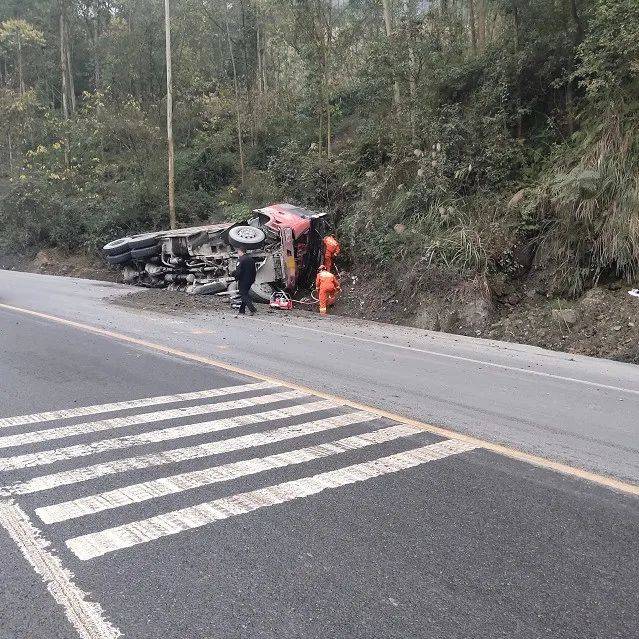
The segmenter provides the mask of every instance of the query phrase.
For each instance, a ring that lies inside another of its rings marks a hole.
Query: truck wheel
[[[213,295],[227,290],[227,282],[220,280],[209,282],[202,284],[194,284],[186,288],[188,293],[198,295]]]
[[[129,237],[121,238],[108,243],[103,247],[103,251],[106,256],[114,256],[126,253],[128,253],[129,249],[129,243],[131,240],[130,236]]]
[[[249,250],[260,248],[264,243],[266,239],[266,234],[261,229],[250,226],[238,226],[231,228],[228,234],[229,244],[235,248],[241,248]]]
[[[130,253],[133,260],[142,260],[151,257],[160,253],[161,249],[161,244],[156,244],[151,246],[142,248],[135,249],[131,249]]]
[[[160,239],[162,234],[158,232],[152,233],[146,233],[132,236],[128,242],[129,248],[132,250],[136,249],[141,249],[151,247],[156,245]]]
[[[250,290],[250,295],[253,300],[258,302],[265,303],[269,303],[274,290],[273,286],[269,283],[260,283],[258,284],[253,284]]]
[[[111,265],[116,265],[123,264],[127,263],[131,261],[131,254],[129,250],[125,252],[114,255],[106,255],[107,262]]]

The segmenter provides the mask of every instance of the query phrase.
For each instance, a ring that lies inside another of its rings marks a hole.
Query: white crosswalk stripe
[[[37,413],[4,418],[0,418],[0,428],[53,421],[59,420],[127,410],[158,405],[206,399],[236,393],[247,392],[275,388],[277,384],[269,382],[259,382],[227,387],[169,395],[116,402],[90,406],[82,406],[69,409]]]
[[[212,433],[272,419],[279,419],[297,414],[293,407],[277,411],[268,411],[264,413],[254,413],[194,424],[188,424],[149,431],[141,434],[102,440],[88,444],[80,444],[9,457],[0,457],[0,471],[15,470],[49,465],[55,462],[117,450],[178,439]],[[255,406],[291,399],[298,399],[304,397],[302,393],[291,391],[287,393],[279,393],[256,398]],[[315,411],[330,408],[336,408],[336,404],[328,401],[316,402]]]
[[[211,524],[220,520],[317,494],[327,489],[334,489],[402,471],[477,448],[472,444],[453,439],[425,445],[423,440],[409,439],[422,431],[417,427],[382,418],[373,412],[350,408],[340,403],[271,383],[253,383],[179,394],[123,401],[0,419],[0,428],[59,421],[46,428],[0,436],[0,449],[71,438],[67,445],[0,457],[0,473],[22,471],[86,457],[99,457],[89,465],[58,468],[40,475],[21,474],[20,480],[0,487],[0,498],[14,499],[70,487],[63,498],[40,501],[34,512],[47,525],[83,519],[90,530],[95,515],[155,500],[156,515],[112,527],[79,535],[66,540],[67,547],[83,561]],[[256,476],[257,489],[182,508],[187,492],[250,476]],[[268,471],[309,464],[322,459],[326,472],[298,471],[304,477],[268,486]],[[199,443],[103,460],[99,456],[112,452],[191,438],[205,438]],[[92,434],[167,421],[174,424],[90,441],[73,439]],[[75,423],[63,423],[70,418],[144,408],[177,403],[164,409]],[[248,450],[247,458],[216,461],[203,467],[180,468],[180,464]],[[207,442],[208,435],[252,425],[251,431]],[[193,401],[249,392],[250,396],[197,405]],[[339,467],[346,454],[358,450],[358,458],[371,460]],[[227,411],[230,415],[193,423],[192,417]],[[330,438],[331,431],[349,428],[342,438]],[[250,452],[280,443],[286,444],[278,450]],[[292,442],[307,437],[317,438],[296,448]],[[76,485],[90,484],[83,494],[74,494]],[[143,481],[136,480],[135,471],[148,470]],[[170,512],[162,497],[174,496]],[[274,408],[267,405],[285,402],[293,405]],[[408,449],[388,455],[392,441],[396,450]]]
[[[191,406],[168,410],[145,413],[124,417],[119,417],[29,432],[0,437],[0,448],[16,447],[28,444],[71,437],[155,422],[245,408],[280,401],[302,398],[309,395],[298,391],[283,392],[210,404]],[[228,391],[224,394],[229,394],[243,391]]]
[[[455,440],[441,442],[370,461],[248,492],[238,494],[100,531],[72,538],[66,542],[70,550],[82,560],[89,560],[109,553],[210,524],[216,521],[317,494],[327,489],[332,489],[412,468],[447,456],[469,451],[476,447],[472,444]]]
[[[419,430],[411,426],[397,425],[369,433],[349,437],[339,440],[260,458],[256,458],[176,475],[136,484],[86,497],[36,509],[36,513],[44,523],[55,523],[165,496],[278,468],[295,465],[386,442],[416,434]],[[350,414],[339,418],[332,418],[334,423],[339,419],[344,423],[354,424],[356,420]],[[370,415],[365,414],[359,417],[360,421],[370,419]]]
[[[3,488],[0,493],[6,496],[31,494],[52,489],[57,487],[90,481],[102,477],[137,470],[177,463],[274,443],[317,433],[346,425],[377,419],[374,415],[361,411],[353,413],[314,421],[297,425],[285,426],[278,429],[223,440],[113,461],[37,477],[27,481]],[[234,419],[241,419],[246,423],[263,423],[326,409],[335,406],[331,401],[311,403]],[[249,422],[248,417],[256,418]]]

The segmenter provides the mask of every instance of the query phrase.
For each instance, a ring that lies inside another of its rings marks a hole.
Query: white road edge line
[[[275,388],[276,384],[261,382],[206,390],[129,400],[90,406],[84,406],[65,409],[11,417],[0,418],[0,428],[47,422],[86,416],[165,404],[206,399],[222,395],[271,388]]]
[[[435,356],[456,361],[461,361],[499,369],[517,372],[530,375],[563,381],[614,391],[639,395],[639,390],[600,383],[588,380],[528,369],[459,355],[454,355],[426,349],[360,337],[338,332],[325,330],[288,323],[287,326],[296,328],[300,330],[318,333],[334,337],[339,337],[365,343]],[[281,325],[259,318],[253,318],[253,321],[275,326],[281,329]]]
[[[129,458],[125,458],[93,465],[36,477],[24,482],[0,488],[0,497],[29,494],[62,486],[91,480],[99,477],[193,459],[236,450],[235,446],[246,447],[251,441],[253,446],[262,445],[260,442],[270,443],[271,433],[298,433],[299,437],[311,428],[311,424],[332,423],[327,420],[318,420],[307,424],[286,426],[277,430],[243,436]],[[214,432],[251,424],[258,424],[307,414],[318,411],[338,408],[340,406],[328,400],[323,400],[280,409],[220,420],[208,423],[206,432]],[[71,447],[72,451],[65,449],[50,452],[57,453],[59,459],[67,459],[62,455],[74,452],[90,455],[93,451],[75,451],[76,447]],[[173,429],[164,429],[167,435],[155,441],[164,441],[179,438],[175,432],[170,433],[166,432]],[[366,413],[370,419],[379,419],[376,415]],[[40,460],[40,465],[54,462],[48,460]],[[102,440],[106,442],[121,442],[122,438],[115,440]],[[36,460],[32,460],[31,466],[35,465]]]
[[[0,501],[0,526],[5,529],[36,573],[40,575],[48,590],[58,604],[63,607],[67,618],[82,639],[116,639],[122,636],[121,631],[108,621],[100,604],[88,600],[88,594],[83,591],[73,582],[74,576],[71,572],[64,568],[59,558],[49,550],[50,543],[44,539],[41,533],[31,522],[28,516],[16,503]]]
[[[331,471],[204,503],[70,539],[66,543],[70,550],[79,558],[86,561],[109,553],[207,525],[220,520],[317,494],[326,489],[332,489],[408,469],[432,461],[471,450],[478,446],[457,440],[446,440],[437,443]]]
[[[402,425],[396,425],[375,431],[303,448],[263,457],[254,458],[152,480],[36,509],[37,516],[46,524],[56,523],[142,502],[276,469],[300,464],[396,440],[402,438],[422,433],[418,428]],[[341,426],[370,420],[371,416],[363,415],[356,420],[351,415],[334,418],[333,425],[337,426],[337,420],[342,418]]]
[[[21,446],[28,444],[61,439],[139,425],[233,410],[304,397],[308,395],[297,391],[286,390],[282,392],[202,405],[192,406],[101,420],[36,431],[22,433],[0,437],[0,449]]]

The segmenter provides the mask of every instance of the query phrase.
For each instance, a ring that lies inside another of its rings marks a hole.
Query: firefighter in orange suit
[[[341,248],[339,243],[333,236],[329,235],[329,236],[324,237],[323,241],[324,257],[323,263],[328,271],[332,273],[333,267],[333,261],[336,256],[339,255]]]
[[[331,272],[326,269],[325,265],[321,265],[316,280],[316,288],[318,292],[319,304],[319,310],[321,315],[328,315],[328,307],[334,304],[337,294],[341,290],[338,280]]]

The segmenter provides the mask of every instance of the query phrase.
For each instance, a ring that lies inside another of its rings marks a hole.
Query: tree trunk
[[[69,92],[68,87],[68,81],[65,46],[65,18],[62,3],[60,3],[59,27],[60,45],[60,64],[62,83],[62,107],[63,115],[65,120],[69,120],[69,111],[68,96]]]
[[[76,109],[76,101],[74,79],[69,40],[68,25],[65,20],[65,37],[66,61],[68,72],[69,86],[69,93],[71,109],[71,113],[74,113]]]
[[[498,27],[500,28],[503,23],[503,18],[500,14],[499,11],[495,10],[490,17],[490,24],[489,21],[489,15],[486,16],[486,38],[492,42],[495,38]]]
[[[570,0],[570,4],[571,14],[576,27],[575,40],[575,44],[579,44],[583,41],[584,35],[584,28],[583,23],[578,10],[577,0]]]
[[[261,76],[262,90],[265,95],[268,90],[267,77],[266,66],[267,58],[266,54],[267,50],[267,40],[264,29],[262,27],[261,40],[261,49],[260,53],[261,67]]]
[[[326,108],[327,134],[326,132],[327,157],[330,158],[332,153],[332,127],[331,114],[330,103],[327,99]]]
[[[18,67],[19,89],[19,95],[23,96],[25,92],[24,76],[23,71],[23,61],[22,48],[21,35],[18,30],[17,37],[17,47]]]
[[[259,25],[256,28],[256,51],[257,73],[257,81],[258,95],[260,98],[264,91],[263,87],[262,78],[263,74],[262,65],[262,54],[261,31]]]
[[[261,32],[259,23],[256,23],[255,33],[256,37],[256,47],[255,51],[256,61],[256,88],[255,111],[255,129],[261,126],[262,122],[263,102],[264,93],[262,81],[262,77],[263,73],[262,69]]]
[[[486,23],[487,17],[486,4],[486,0],[478,0],[478,18],[477,41],[477,47],[479,51],[484,51],[486,47]]]
[[[147,94],[150,104],[154,98],[154,58],[153,56],[155,48],[154,38],[152,32],[149,32],[147,53],[148,54],[147,63],[147,69],[148,73],[147,80]]]
[[[62,79],[62,106],[64,118],[67,119],[75,110],[76,103],[70,53],[69,49],[68,28],[66,18],[66,8],[64,2],[60,0],[59,5],[60,12],[59,16],[60,56],[60,60]]]
[[[475,19],[475,13],[474,0],[468,0],[469,17],[469,21],[471,36],[471,48],[473,53],[477,53],[477,33]]]
[[[69,106],[68,102],[69,86],[68,78],[67,59],[65,51],[65,19],[64,8],[61,1],[60,6],[59,26],[60,36],[60,61],[62,80],[62,104],[63,116],[65,121],[64,142],[64,158],[65,166],[68,170],[69,164],[69,146],[68,133],[66,129],[66,123],[69,119]]]
[[[93,39],[94,70],[94,89],[97,93],[100,91],[102,83],[102,78],[100,54],[100,29],[101,31],[99,6],[98,6],[94,20]]]
[[[8,136],[8,145],[9,161],[10,175],[14,174],[13,173],[13,155],[12,140],[11,131],[9,130],[7,134]]]
[[[174,167],[173,115],[172,76],[171,43],[170,1],[171,0],[165,0],[165,42],[166,64],[166,80],[167,94],[166,98],[167,106],[166,112],[167,120],[168,165],[168,196],[169,216],[171,229],[177,228],[177,222],[175,208],[175,190]]]
[[[240,94],[235,59],[230,32],[228,13],[228,5],[225,3],[225,24],[228,49],[232,67],[235,98],[237,128],[238,148],[240,167],[240,173],[241,185],[244,186],[245,174],[243,146],[243,134],[241,121],[240,104]]]
[[[382,0],[383,14],[387,39],[391,44],[393,39],[393,26],[392,22],[391,5],[390,7],[391,0]],[[394,82],[394,102],[395,108],[399,110],[401,103],[401,96],[399,82],[395,77]],[[392,75],[395,75],[394,71]]]
[[[416,65],[412,30],[411,25],[413,16],[412,13],[412,7],[408,0],[403,0],[403,7],[405,27],[405,35],[408,45],[408,64],[409,86],[410,97],[409,114],[411,134],[411,139],[413,146],[417,146],[417,126],[416,122],[417,118],[416,108],[417,96],[416,80],[415,75],[416,69]]]
[[[569,134],[571,135],[575,132],[575,127],[573,111],[573,95],[572,88],[570,80],[566,83],[565,96],[565,102],[567,117],[567,123]]]
[[[327,131],[326,136],[326,141],[327,157],[330,158],[332,153],[332,138],[331,99],[331,75],[330,71],[332,39],[332,20],[331,3],[330,0],[327,6],[326,33],[324,41],[325,48],[324,57],[323,79],[324,83],[324,95],[325,99],[324,106],[326,114]]]
[[[256,38],[257,60],[257,84],[259,93],[263,95],[267,92],[266,71],[266,58],[265,54],[266,50],[266,39],[265,30],[263,24],[258,23],[256,27]]]
[[[218,72],[218,77],[222,77],[224,70],[224,50],[223,44],[226,40],[226,37],[216,33],[216,42],[218,50],[219,59]]]
[[[518,111],[517,120],[517,139],[523,139],[523,120],[521,111],[522,107],[522,93],[521,78],[519,78],[517,84],[517,107]],[[520,50],[520,18],[518,8],[515,6],[514,13],[515,37],[516,49]]]
[[[246,95],[246,101],[248,109],[249,132],[250,134],[249,138],[251,147],[255,147],[256,143],[256,122],[254,100],[254,75],[250,71],[249,58],[247,46],[247,32],[246,9],[244,0],[240,0],[241,34],[241,40],[242,54],[244,66],[244,83]]]

